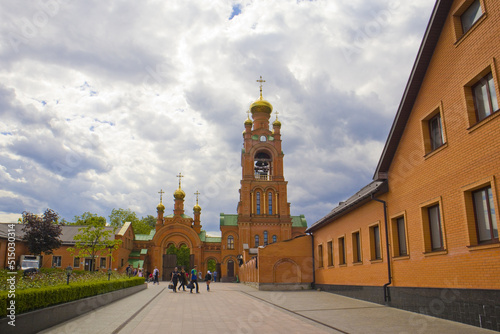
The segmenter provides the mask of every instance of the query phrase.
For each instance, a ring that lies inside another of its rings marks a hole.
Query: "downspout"
[[[312,279],[311,288],[314,289],[315,287],[315,260],[314,235],[311,233],[308,234],[311,236],[312,243],[311,241],[312,249]]]
[[[388,282],[383,286],[384,292],[384,302],[386,303],[390,301],[390,296],[388,291],[388,285],[392,284],[391,267],[391,261],[389,245],[388,227],[387,212],[387,204],[385,201],[378,199],[374,197],[374,194],[371,195],[372,200],[382,203],[384,208],[384,212],[385,234],[386,242],[387,258]]]

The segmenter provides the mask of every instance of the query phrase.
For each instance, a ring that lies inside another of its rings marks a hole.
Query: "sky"
[[[131,209],[140,217],[155,215],[162,188],[166,215],[173,212],[173,193],[178,187],[178,174],[182,172],[182,188],[186,194],[184,208],[191,217],[198,190],[202,227],[211,235],[218,235],[220,213],[236,213],[241,175],[242,132],[249,107],[259,96],[259,77],[263,77],[263,97],[272,104],[281,123],[284,170],[292,216],[304,214],[309,226],[371,181],[407,82],[434,5],[434,0],[404,1],[373,0],[277,1],[262,0],[84,1],[53,0],[30,1],[4,0],[0,5],[0,222],[15,222],[24,211],[40,213],[50,208],[69,221],[87,211],[108,218],[113,208]]]

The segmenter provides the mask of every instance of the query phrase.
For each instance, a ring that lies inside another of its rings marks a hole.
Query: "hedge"
[[[38,309],[54,305],[68,302],[109,292],[126,288],[143,284],[146,278],[136,277],[133,278],[129,278],[110,281],[87,282],[75,283],[68,285],[62,285],[16,291],[14,300],[15,300],[16,315]],[[7,314],[7,307],[10,302],[7,290],[0,292],[0,317],[5,317]]]

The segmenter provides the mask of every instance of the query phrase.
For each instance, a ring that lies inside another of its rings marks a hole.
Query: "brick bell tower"
[[[241,157],[242,175],[240,193],[240,199],[237,210],[238,216],[239,241],[240,252],[244,250],[244,243],[250,248],[262,246],[278,241],[286,240],[292,238],[292,220],[290,214],[290,205],[287,201],[287,182],[284,177],[282,144],[280,132],[281,126],[276,113],[276,119],[272,124],[271,131],[269,121],[273,109],[272,104],[262,98],[262,85],[264,81],[260,76],[260,97],[250,107],[249,114],[244,124],[245,128],[243,135],[244,142]]]

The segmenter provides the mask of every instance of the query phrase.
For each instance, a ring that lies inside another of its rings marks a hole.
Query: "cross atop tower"
[[[255,80],[260,83],[260,97],[262,100],[262,83],[266,81],[262,79],[262,77],[261,75],[259,80]]]
[[[194,193],[196,196],[196,203],[198,206],[198,197],[200,194],[198,190]]]
[[[278,116],[279,112],[276,110],[275,112],[276,116],[276,120],[278,120]]]
[[[164,192],[163,191],[161,188],[160,192],[158,192],[160,195],[160,203],[162,203],[162,197],[163,193],[166,193]]]
[[[179,189],[181,189],[181,178],[184,177],[180,172],[176,177],[180,178],[179,179]]]

